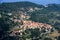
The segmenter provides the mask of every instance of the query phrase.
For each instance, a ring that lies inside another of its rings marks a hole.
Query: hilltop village
[[[41,5],[35,3],[29,2],[14,2],[10,3],[1,3],[0,6],[0,40],[60,40],[60,4],[51,4],[43,5],[39,4]]]
[[[21,34],[19,35],[22,35],[22,32],[28,29],[33,29],[38,28],[41,33],[42,30],[42,34],[46,34],[54,31],[54,29],[51,25],[44,23],[35,22],[30,20],[26,20],[30,18],[31,17],[25,14],[21,14],[20,17],[21,19],[20,20],[18,19],[14,16],[14,19],[11,20],[14,21],[16,23],[17,22],[21,24],[17,25],[17,27],[21,29],[17,30],[13,30],[12,33],[12,34],[9,35],[15,35],[17,32]]]

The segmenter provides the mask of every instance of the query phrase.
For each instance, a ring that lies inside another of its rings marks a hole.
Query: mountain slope
[[[43,5],[39,5],[31,2],[16,2],[12,3],[2,3],[0,6],[0,10],[5,11],[8,11],[9,9],[9,12],[14,11],[20,10],[18,9],[24,7],[22,8],[32,7],[43,7]],[[5,9],[6,10],[4,10],[4,9]]]
[[[47,23],[57,27],[59,30],[60,28],[59,29],[60,23],[60,4],[49,4],[45,6],[44,5],[40,5],[30,2],[14,2],[12,3],[4,3],[0,4],[0,13],[6,13],[4,14],[12,13],[15,17],[16,15],[18,19],[19,18],[21,17],[18,15],[22,14],[26,14],[30,16],[30,19],[29,20],[40,22]]]

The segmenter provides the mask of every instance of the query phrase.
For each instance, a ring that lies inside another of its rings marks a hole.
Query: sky
[[[35,3],[44,5],[49,4],[54,4],[52,3],[59,4],[60,4],[60,0],[0,0],[0,3],[7,2],[16,2],[27,1]]]

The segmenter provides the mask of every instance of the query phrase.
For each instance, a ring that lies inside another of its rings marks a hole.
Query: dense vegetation
[[[2,3],[0,4],[0,40],[3,35],[7,35],[8,33],[7,31],[10,31],[12,27],[13,28],[13,26],[15,26],[14,22],[10,20],[9,18],[13,18],[13,16],[17,16],[19,20],[19,14],[22,14],[20,12],[24,12],[22,13],[23,14],[24,13],[25,14],[25,11],[27,15],[29,15],[30,16],[30,19],[29,20],[36,21],[36,22],[42,22],[42,23],[46,23],[51,25],[56,28],[59,32],[60,33],[60,4],[49,4],[45,6],[43,5],[38,5],[39,4],[31,3],[31,2],[14,2],[14,3]],[[38,29],[35,29],[33,30],[33,29],[29,30],[25,32],[29,35],[26,36],[27,38],[30,38],[31,37],[31,35],[34,35],[32,37],[36,37],[38,36],[41,35],[39,34],[39,30]],[[13,39],[15,40],[19,38],[18,36],[17,38],[15,37],[12,38],[12,37],[8,37],[11,38],[13,40]],[[31,8],[36,11],[33,11],[31,12],[29,11],[29,8]],[[8,13],[12,13],[12,16],[9,16],[7,15]],[[47,39],[47,40],[52,40],[50,38],[44,38],[44,40]],[[39,8],[39,10],[36,10],[34,9],[35,7]],[[30,36],[29,32],[32,32]],[[60,40],[59,38],[60,36],[57,39]],[[23,8],[23,10],[21,8]],[[36,36],[35,34],[37,34]],[[4,38],[2,38],[4,40]],[[10,39],[8,39],[8,40],[10,40]],[[46,7],[46,6],[48,6]],[[3,16],[1,17],[1,16]],[[35,31],[33,32],[33,31]],[[36,33],[34,34],[34,33]],[[28,11],[29,11],[29,12]],[[32,30],[32,31],[31,31]],[[38,35],[39,34],[39,35]],[[23,35],[24,36],[24,35]],[[16,39],[15,38],[16,38]],[[7,40],[7,39],[6,39]]]

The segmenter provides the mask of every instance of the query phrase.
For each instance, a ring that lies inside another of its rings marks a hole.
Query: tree
[[[6,40],[6,38],[9,39],[8,36],[9,38],[9,32],[7,32],[11,30],[9,29],[13,30],[10,28],[13,28],[14,24],[14,22],[10,20],[8,16],[3,14],[1,14],[2,16],[0,19],[0,40]]]
[[[44,38],[44,40],[53,40],[50,38]]]
[[[39,39],[40,35],[40,32],[38,28],[34,28],[36,29],[28,29],[24,31],[26,32],[23,32],[23,37],[30,39],[31,37],[32,40]]]
[[[57,40],[60,40],[60,36],[59,37],[58,35]]]

